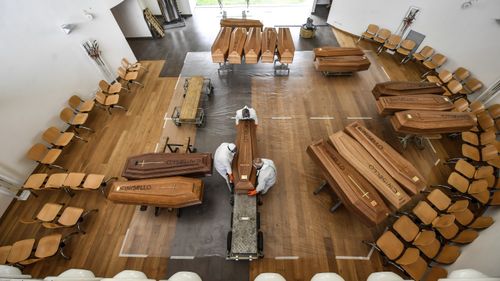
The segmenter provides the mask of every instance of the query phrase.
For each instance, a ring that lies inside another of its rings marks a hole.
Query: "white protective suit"
[[[256,112],[253,108],[250,108],[246,106],[243,107],[243,108],[236,111],[235,121],[237,126],[239,124],[239,120],[250,120],[248,119],[254,120],[256,126],[257,124],[258,126],[258,120]],[[243,118],[243,109],[245,109],[245,108],[249,110],[250,116],[249,118]]]
[[[236,147],[233,143],[222,143],[216,150],[214,154],[214,166],[218,173],[226,180],[229,189],[231,192],[231,189],[228,174],[232,174],[232,161],[234,157],[235,153],[231,151]]]
[[[269,159],[266,159],[262,158],[263,166],[258,170],[257,171],[257,185],[256,189],[257,193],[264,194],[274,185],[276,181],[277,173],[276,168],[273,161]]]

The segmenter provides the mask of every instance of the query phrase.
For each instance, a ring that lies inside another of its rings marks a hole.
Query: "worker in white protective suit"
[[[220,175],[225,179],[230,192],[233,190],[231,186],[233,182],[234,178],[232,170],[232,162],[235,155],[237,151],[236,145],[233,143],[222,143],[216,150],[214,154],[214,166]]]
[[[243,108],[236,111],[235,121],[237,126],[239,124],[239,120],[254,120],[255,125],[258,125],[258,120],[256,112],[253,108],[249,108],[249,107],[245,105]]]
[[[273,161],[269,159],[259,158],[253,159],[253,165],[257,172],[257,184],[256,188],[248,192],[248,195],[253,196],[260,194],[266,194],[269,189],[275,184],[276,180],[277,173],[276,172],[276,168]]]

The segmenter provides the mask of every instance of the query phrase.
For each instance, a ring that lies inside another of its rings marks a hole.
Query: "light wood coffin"
[[[231,35],[232,29],[229,27],[221,27],[221,28],[211,48],[212,61],[215,63],[224,63],[228,56]]]
[[[395,181],[361,145],[356,140],[341,131],[330,136],[329,140],[344,159],[345,159],[365,177],[391,205],[398,209],[400,208],[410,201],[410,198]]]
[[[164,178],[129,181],[117,181],[113,183],[108,194],[108,199],[117,203],[143,205],[168,208],[181,208],[189,206],[202,204],[204,186],[202,180],[183,177],[170,177]]]
[[[262,35],[262,40],[261,53],[262,51],[261,59],[262,63],[274,63],[274,59],[277,41],[277,33],[275,29],[276,28],[272,28],[266,27],[263,32]]]
[[[122,176],[128,179],[140,179],[157,178],[173,176],[188,176],[199,177],[210,176],[212,173],[212,157],[211,153],[187,153],[183,154],[179,153],[147,153],[149,154],[136,155],[128,158],[123,171]]]
[[[390,211],[371,183],[368,181],[337,152],[334,147],[320,139],[307,147],[307,152],[320,167],[329,185],[333,190],[346,208],[355,214],[368,226],[374,226],[384,221]]]
[[[245,58],[245,63],[250,64],[256,64],[259,60],[261,51],[262,43],[262,33],[261,28],[250,28],[247,37],[244,48]]]
[[[196,120],[197,113],[198,111],[198,107],[200,100],[204,83],[204,77],[200,76],[196,76],[186,79],[189,83],[185,93],[179,116],[179,120],[183,122],[192,122]]]
[[[294,52],[295,52],[295,48],[292,36],[289,28],[279,28],[278,30],[277,45],[278,54],[278,58],[281,63],[290,64],[293,62]]]
[[[244,46],[247,34],[247,32],[245,28],[234,28],[232,33],[231,36],[229,48],[228,62],[231,64],[241,64],[243,51]]]
[[[372,132],[358,122],[353,122],[345,128],[345,131],[360,143],[391,176],[407,191],[411,194],[414,195],[425,189],[427,184],[424,177],[422,175],[414,166],[392,147],[384,141],[379,138]]]
[[[396,112],[390,119],[392,125],[397,132],[409,134],[438,134],[460,132],[467,131],[476,126],[476,119],[473,114],[465,112],[454,112],[432,111],[422,111],[409,110],[405,111]]]
[[[334,57],[353,56],[365,56],[364,52],[359,48],[343,47],[339,47],[323,46],[325,47],[315,48],[313,49],[315,56],[315,58],[320,57]]]
[[[227,19],[221,19],[220,22],[220,26],[223,27],[228,27],[232,28],[237,27],[249,28],[254,27],[263,28],[263,26],[262,22],[258,20],[248,19],[247,19],[225,18]]]
[[[373,95],[377,99],[381,96],[391,96],[412,95],[429,94],[433,94],[442,95],[445,91],[443,88],[435,83],[423,82],[397,81],[390,81],[376,84],[372,91]]]
[[[317,57],[314,62],[315,69],[318,71],[337,72],[355,72],[360,71],[367,70],[371,64],[368,58],[364,56],[341,56],[337,57]]]
[[[253,120],[240,120],[237,126],[237,132],[235,144],[237,148],[237,152],[233,160],[232,165],[234,180],[235,191],[241,193],[246,192],[249,190],[253,189],[256,182],[256,171],[252,164],[253,159],[257,156],[256,143],[256,126]]]
[[[393,114],[394,112],[408,110],[424,110],[447,111],[454,109],[454,105],[448,97],[440,96],[438,95],[425,94],[421,95],[397,96],[384,96],[380,97],[376,102],[377,109],[379,114],[384,116]]]

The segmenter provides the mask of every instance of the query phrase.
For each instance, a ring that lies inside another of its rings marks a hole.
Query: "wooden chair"
[[[422,81],[423,83],[426,79],[429,82],[439,84],[437,85],[441,86],[449,82],[453,77],[452,73],[449,71],[445,69],[444,69],[440,71],[439,71],[438,75],[429,75],[423,80]]]
[[[492,217],[488,216],[480,216],[476,217],[468,207],[469,205],[469,200],[465,199],[452,202],[451,198],[439,189],[435,189],[429,193],[426,198],[428,202],[435,206],[439,211],[454,215],[457,222],[461,225],[468,228],[479,229],[483,229],[488,227],[492,225],[494,221]]]
[[[390,37],[391,33],[392,32],[387,29],[383,28],[379,30],[373,38],[374,41],[380,44],[384,44],[386,40]]]
[[[476,115],[478,121],[479,127],[480,127],[482,131],[489,131],[490,129],[496,131],[494,127],[495,127],[495,122],[493,118],[490,115],[488,111],[484,111],[477,114]]]
[[[487,204],[490,199],[490,193],[488,189],[488,180],[482,179],[474,180],[470,181],[465,177],[456,172],[452,172],[448,178],[447,182],[450,186],[444,185],[431,185],[431,187],[439,187],[449,189],[454,189],[459,192],[466,195],[471,197],[476,200],[481,204]]]
[[[145,72],[148,72],[148,70],[147,68],[142,66],[142,64],[138,62],[134,63],[130,63],[126,58],[122,58],[121,62],[121,66],[127,70],[128,71],[139,71],[141,68],[145,70]]]
[[[101,80],[98,84],[100,89],[102,92],[110,95],[113,94],[119,94],[123,88],[121,83],[117,82],[110,84],[106,81],[105,80]]]
[[[92,100],[85,100],[81,99],[78,95],[73,95],[68,101],[68,105],[74,110],[77,112],[85,113],[89,112],[93,109],[94,105],[94,101]]]
[[[362,33],[357,42],[357,44],[360,40],[365,39],[373,39],[376,34],[379,31],[379,27],[377,25],[373,24],[369,24],[366,30]]]
[[[42,226],[49,229],[68,228],[76,226],[80,233],[85,234],[86,232],[82,229],[81,225],[83,222],[86,216],[93,212],[98,212],[98,209],[94,209],[86,211],[82,208],[72,207],[69,206],[64,209],[62,213],[59,217],[56,222],[51,221],[42,223]]]
[[[407,215],[402,215],[393,223],[392,227],[400,237],[407,242],[415,246],[426,256],[434,262],[445,264],[450,264],[456,261],[456,260],[460,255],[460,250],[458,246],[442,244],[436,237],[436,233],[431,230],[421,230]]]
[[[488,107],[488,112],[492,118],[496,120],[497,119],[500,117],[500,104],[493,104],[492,106]]]
[[[482,89],[483,85],[482,82],[475,78],[471,78],[467,79],[463,86],[463,88],[460,92],[460,94],[470,95],[481,89]]]
[[[10,251],[12,247],[11,245],[6,245],[8,246],[1,246],[0,249],[0,265],[3,265],[7,263],[7,259],[9,255]]]
[[[36,197],[38,197],[38,195],[33,191],[43,189],[43,187],[46,181],[48,175],[45,173],[36,173],[29,176],[29,177],[24,184],[22,188],[22,189],[27,190]]]
[[[62,151],[61,149],[48,149],[44,144],[37,143],[31,147],[27,154],[27,158],[34,161],[38,162],[40,164],[45,165],[50,168],[55,168],[67,171],[61,166],[54,164],[58,158]]]
[[[81,174],[77,172],[74,176],[75,180],[74,179],[75,184],[79,180],[84,183],[77,186],[74,184],[70,186],[69,187],[73,190],[82,190],[86,191],[93,190],[98,190],[98,189],[104,194],[107,183],[112,180],[116,179],[116,177],[108,178],[110,179],[105,180],[105,176],[101,174],[89,174],[84,178],[86,179],[81,178]]]
[[[466,229],[461,231],[455,223],[455,216],[450,214],[440,215],[425,201],[421,201],[413,208],[412,213],[425,225],[429,225],[436,229],[441,235],[445,239],[455,243],[464,244],[470,243],[478,237],[477,231],[470,229]]]
[[[20,219],[19,223],[20,222],[24,224],[42,223],[46,222],[50,222],[56,219],[56,218],[60,212],[63,207],[63,204],[51,203],[46,203],[37,213],[36,215],[29,219]]]
[[[431,58],[432,59],[423,62],[423,66],[429,71],[426,72],[421,76],[422,78],[428,75],[429,73],[436,72],[436,70],[446,62],[447,58],[447,57],[439,53],[438,54],[434,54]]]
[[[481,101],[477,100],[470,103],[470,111],[475,114],[481,113],[481,112],[485,111],[485,106]]]
[[[460,98],[454,101],[453,100],[454,108],[452,111],[459,112],[465,112],[469,110],[469,102],[464,98]]]
[[[42,139],[53,146],[54,147],[62,148],[69,144],[73,138],[76,138],[82,141],[87,142],[89,142],[72,132],[63,132],[58,129],[55,127],[49,127],[42,135]]]
[[[416,281],[421,280],[425,273],[427,268],[427,263],[420,255],[420,251],[414,247],[406,247],[397,237],[392,231],[386,231],[379,237],[375,243],[370,244],[387,258],[388,262],[407,274]]]
[[[396,52],[404,56],[400,63],[401,64],[405,63],[411,59],[410,54],[412,52],[416,45],[416,42],[412,40],[408,39],[406,39],[402,41],[400,45],[396,50]]]
[[[7,263],[10,264],[18,264],[23,261],[28,259],[30,257],[33,247],[35,244],[35,239],[25,239],[16,242],[12,244],[9,254],[7,258]]]
[[[461,83],[463,83],[468,77],[469,79],[470,73],[468,69],[462,67],[458,67],[453,73],[453,78]]]
[[[444,88],[445,90],[444,96],[452,96],[458,94],[461,89],[462,91],[463,85],[458,81],[453,79],[448,82]]]
[[[69,260],[71,258],[63,252],[64,248],[67,244],[67,241],[74,235],[79,233],[77,232],[73,232],[63,238],[62,233],[54,234],[42,237],[38,242],[37,246],[34,252],[33,256],[29,255],[25,259],[18,262],[17,263],[21,265],[27,265],[35,263],[47,258],[54,256],[58,253],[64,258]],[[32,239],[33,243],[34,245],[34,239]]]
[[[88,118],[88,113],[75,113],[69,108],[65,108],[61,111],[60,115],[60,119],[67,124],[74,128],[76,133],[78,133],[77,129],[83,129],[87,130],[91,132],[94,132],[94,130],[85,126],[83,126],[87,120]]]
[[[379,54],[385,49],[393,51],[395,51],[400,43],[401,43],[401,36],[395,34],[391,34],[388,39],[384,42],[384,44],[379,47],[377,51],[377,54]]]
[[[434,50],[432,47],[428,46],[424,46],[418,53],[414,53],[412,56],[412,59],[416,60],[418,62],[423,62],[427,60],[434,54]]]
[[[119,95],[117,94],[110,95],[106,95],[100,91],[96,93],[96,95],[95,99],[98,104],[106,109],[109,114],[111,115],[111,109],[114,108],[122,109],[122,110],[126,111],[128,110],[124,107],[118,104],[119,99]]]
[[[119,67],[118,70],[118,74],[121,79],[127,82],[126,86],[130,91],[130,84],[136,84],[144,88],[144,85],[140,83],[137,81],[136,80],[138,76],[138,72],[134,71],[128,71],[122,67]]]

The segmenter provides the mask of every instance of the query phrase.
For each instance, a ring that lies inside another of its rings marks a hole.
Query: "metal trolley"
[[[205,113],[202,107],[197,108],[196,114],[194,118],[184,118],[181,116],[182,106],[175,106],[171,118],[176,126],[181,126],[181,124],[193,124],[198,127],[202,127],[205,122]],[[202,86],[202,90],[209,98],[213,94],[214,88],[212,84],[211,79],[205,77],[203,80],[204,86],[204,90]],[[184,89],[184,97],[186,96],[189,86],[190,78],[186,79],[183,87]]]

